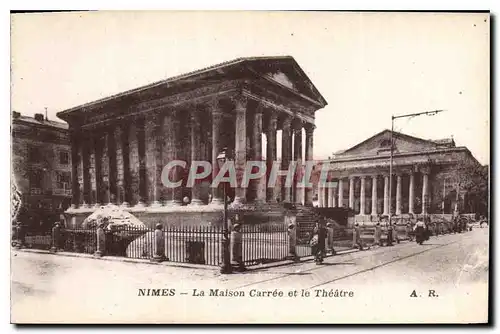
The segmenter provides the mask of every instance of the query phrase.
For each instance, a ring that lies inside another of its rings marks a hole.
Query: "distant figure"
[[[183,199],[183,203],[186,205],[190,203],[190,200],[188,196],[185,196]]]
[[[418,220],[414,227],[416,242],[421,245],[426,239],[426,231],[427,227],[423,220]]]

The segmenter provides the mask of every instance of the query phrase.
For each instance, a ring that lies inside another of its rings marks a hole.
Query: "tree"
[[[477,161],[465,160],[458,163],[454,181],[458,183],[460,192],[465,194],[464,204],[469,212],[475,212],[488,217],[489,199],[489,165],[480,165]]]

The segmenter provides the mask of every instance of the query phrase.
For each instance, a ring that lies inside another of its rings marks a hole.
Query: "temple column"
[[[389,215],[390,209],[389,187],[389,177],[390,176],[386,175],[384,177],[384,210],[383,214],[385,215]]]
[[[360,213],[361,215],[365,215],[366,214],[365,207],[366,187],[366,176],[361,176],[361,180],[360,197]]]
[[[236,205],[244,203],[246,196],[246,188],[242,188],[242,181],[247,159],[246,153],[247,145],[246,141],[247,137],[246,124],[247,102],[247,98],[243,96],[239,96],[234,100],[235,106],[235,113],[236,117],[235,124],[235,165],[237,180],[237,186],[235,190],[235,197],[233,203]]]
[[[201,160],[201,128],[199,110],[195,108],[191,110],[190,117],[190,125],[191,147],[191,163]],[[203,205],[203,202],[201,198],[200,180],[195,180],[192,185],[191,194],[191,200],[190,205],[195,206]]]
[[[429,172],[428,170],[424,170],[422,171],[423,175],[423,179],[422,194],[422,214],[427,214],[428,200],[428,182]]]
[[[223,116],[222,111],[218,109],[218,106],[216,102],[211,106],[212,124],[212,180],[214,180],[219,172],[220,169],[217,160],[218,155],[222,152],[223,146],[221,135]],[[223,194],[221,190],[223,190],[220,186],[216,188],[212,188],[212,204],[217,205],[223,204]]]
[[[312,124],[307,124],[304,126],[306,135],[305,138],[305,161],[313,161],[313,137],[314,125]],[[308,187],[304,187],[304,205],[308,206],[312,206],[312,188]],[[304,180],[306,181],[304,183],[308,184],[308,180]]]
[[[414,173],[412,172],[410,173],[409,186],[409,213],[414,214],[414,200],[415,202],[414,193]]]
[[[304,187],[297,187],[297,183],[302,179],[302,122],[299,120],[294,123],[294,160],[296,163],[296,169],[294,181],[293,185],[294,187],[294,202],[299,204],[303,204],[303,199]]]
[[[349,208],[354,209],[354,181],[355,181],[354,177],[349,177]]]
[[[255,161],[264,163],[262,156],[262,127],[263,107],[259,104],[254,111],[252,136],[254,157]],[[255,196],[255,202],[260,203],[265,203],[266,199],[266,177],[262,175],[259,179],[253,180],[253,184]],[[263,169],[264,165],[261,166]]]
[[[281,170],[288,170],[291,162],[292,145],[291,122],[292,120],[290,116],[284,114],[283,124],[282,131],[282,153],[281,158],[282,162],[281,166]],[[283,202],[292,202],[291,195],[291,187],[286,185],[286,180],[287,176],[285,174],[282,178],[281,187],[282,185],[282,196]]]
[[[402,176],[401,174],[397,174],[396,194],[396,215],[400,215],[402,210]]]
[[[266,134],[267,143],[266,146],[266,156],[267,170],[266,172],[267,176],[266,181],[269,180],[269,176],[271,172],[274,163],[277,159],[277,144],[276,140],[277,126],[277,114],[270,110],[269,115]],[[274,187],[268,187],[266,197],[268,202],[275,203],[276,199],[274,195]]]
[[[145,140],[145,129],[146,123],[144,118],[140,118],[136,120],[136,125],[137,145],[139,165],[138,181],[139,195],[139,199],[136,205],[137,207],[141,207],[145,206],[148,202],[147,191],[147,183],[146,164],[145,147],[146,149]]]
[[[338,207],[343,207],[343,179],[341,178],[339,178],[338,185]]]
[[[80,198],[80,191],[78,179],[78,165],[80,160],[79,157],[79,149],[80,145],[79,136],[79,132],[75,129],[71,129],[70,132],[71,148],[72,170],[72,201],[71,208],[75,209],[79,206]]]
[[[129,125],[125,122],[121,126],[121,136],[120,140],[121,144],[122,164],[122,171],[123,175],[122,184],[123,194],[121,206],[124,207],[129,207],[132,200],[131,189],[131,184],[130,161],[130,156],[129,135],[130,129]]]
[[[182,139],[182,127],[180,115],[181,111],[177,110],[173,110],[171,119],[171,130],[172,128],[170,139],[171,154],[172,160],[183,160]],[[182,206],[182,195],[183,189],[182,185],[173,189],[170,193],[171,197],[167,198],[167,204],[173,206]],[[171,169],[171,182],[177,182],[181,180],[183,170],[181,166],[176,166]]]
[[[109,153],[109,130],[105,129],[103,133],[103,138],[101,172],[103,184],[103,204],[111,204],[110,187],[110,176]]]
[[[115,166],[116,190],[116,195],[115,202],[118,206],[124,202],[124,193],[125,195],[124,186],[124,174],[123,163],[124,165],[123,156],[123,152],[122,154],[123,149],[122,132],[123,130],[121,124],[117,124],[114,129],[114,134],[113,132],[114,137],[115,149],[115,159],[116,157]]]
[[[378,177],[379,176],[375,175],[373,176],[372,177],[372,203],[371,214],[373,215],[377,215],[377,200],[378,202],[377,185]]]
[[[102,173],[102,134],[97,130],[93,137],[94,161],[95,177],[96,189],[96,193],[94,207],[99,207],[103,202],[103,195],[102,191],[103,186]]]
[[[115,139],[115,128],[111,127],[107,133],[107,142],[108,164],[108,174],[109,186],[108,184],[109,193],[108,202],[114,204],[118,204],[117,189],[117,151]]]
[[[84,207],[86,208],[90,207],[91,201],[91,196],[92,188],[90,174],[91,165],[90,162],[90,149],[92,144],[90,140],[86,138],[82,147],[83,171],[83,191]]]
[[[149,114],[146,119],[146,131],[145,135],[146,145],[146,157],[147,179],[148,199],[151,207],[157,207],[161,206],[158,188],[158,156],[160,151],[158,147],[159,142],[159,133],[160,115],[156,114]]]

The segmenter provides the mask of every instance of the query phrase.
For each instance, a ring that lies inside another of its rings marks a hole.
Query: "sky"
[[[47,107],[49,119],[56,119],[57,112],[123,91],[239,57],[292,55],[329,104],[316,112],[316,129],[314,135],[314,158],[326,158],[334,152],[347,149],[383,130],[391,128],[391,116],[440,109],[446,110],[438,115],[396,120],[394,130],[425,139],[453,138],[458,146],[466,146],[481,163],[489,164],[490,138],[490,20],[488,14],[441,13],[238,12],[118,12],[18,14],[11,15],[11,109],[27,115],[43,112]]]

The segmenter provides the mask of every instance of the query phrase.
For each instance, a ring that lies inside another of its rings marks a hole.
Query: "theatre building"
[[[457,147],[453,139],[429,140],[418,138],[397,132],[393,132],[393,168],[392,191],[389,191],[389,183],[391,130],[385,130],[356,145],[321,162],[327,164],[329,169],[328,180],[337,185],[333,187],[316,187],[317,195],[317,205],[321,207],[347,207],[353,209],[359,221],[369,220],[378,215],[388,215],[391,206],[393,215],[398,216],[428,214],[451,214],[455,211],[462,213],[473,213],[475,206],[468,198],[468,194],[461,189],[457,173],[464,164],[480,165],[466,147]]]
[[[58,116],[69,124],[72,160],[72,206],[67,212],[76,224],[101,205],[112,203],[128,209],[144,222],[182,223],[188,221],[220,221],[222,206],[222,190],[209,188],[210,179],[197,183],[192,187],[167,188],[162,185],[161,174],[163,167],[171,160],[184,160],[189,165],[191,161],[200,160],[212,162],[212,176],[218,172],[217,157],[225,146],[233,150],[237,176],[241,178],[247,160],[261,161],[265,155],[268,166],[277,159],[277,132],[281,130],[281,169],[287,169],[290,161],[312,160],[315,112],[324,107],[327,103],[294,59],[287,57],[242,58],[175,77],[59,112]],[[234,206],[272,209],[277,198],[283,201],[299,201],[312,205],[312,188],[297,190],[290,188],[267,188],[264,176],[244,188],[239,185],[232,195]],[[176,168],[169,173],[171,181],[186,180],[186,169]]]

